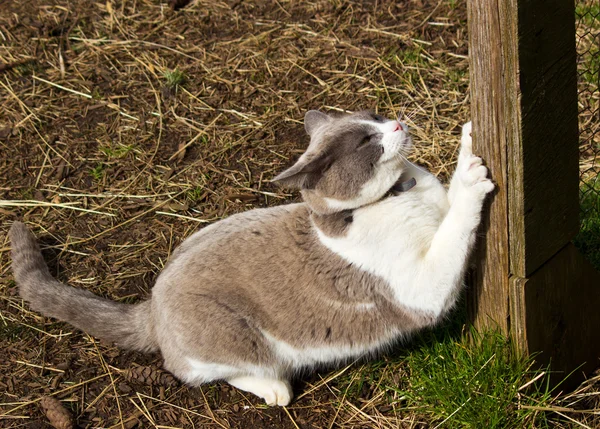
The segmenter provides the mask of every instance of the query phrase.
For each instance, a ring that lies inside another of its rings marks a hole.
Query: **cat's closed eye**
[[[385,120],[386,119],[382,116],[377,114],[371,114],[371,118],[376,121],[379,122],[384,122]]]

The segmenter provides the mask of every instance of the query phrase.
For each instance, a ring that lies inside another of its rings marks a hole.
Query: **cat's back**
[[[171,263],[181,258],[204,252],[216,245],[222,250],[214,249],[217,253],[222,253],[230,247],[248,247],[261,246],[267,243],[274,244],[292,229],[296,229],[301,221],[308,219],[309,208],[303,203],[297,203],[265,208],[259,208],[236,214],[212,224],[196,232],[181,243],[172,256]],[[229,255],[234,258],[240,255]]]
[[[308,207],[302,203],[296,203],[267,208],[256,209],[236,214],[206,227],[186,239],[175,251],[156,284],[158,288],[162,283],[175,281],[180,284],[197,283],[202,279],[214,281],[217,277],[220,283],[226,283],[231,276],[239,279],[247,276],[266,275],[270,272],[288,271],[294,267],[289,266],[300,257],[299,252],[303,253],[314,241],[311,230]]]

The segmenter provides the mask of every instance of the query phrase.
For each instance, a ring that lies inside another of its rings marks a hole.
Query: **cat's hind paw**
[[[272,406],[278,405],[279,406],[286,406],[291,402],[292,396],[291,387],[287,383],[277,380],[270,384],[270,388],[263,397],[267,405]]]
[[[285,406],[289,404],[293,396],[290,384],[287,381],[275,379],[262,378],[254,376],[243,376],[228,380],[229,384],[240,389],[251,393],[264,399],[267,405],[272,406],[278,405],[281,406]]]

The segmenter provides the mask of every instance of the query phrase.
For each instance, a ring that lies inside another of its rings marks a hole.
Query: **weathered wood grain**
[[[485,159],[498,189],[492,200],[481,230],[486,235],[481,241],[471,288],[467,299],[471,320],[477,328],[498,327],[506,334],[510,333],[523,353],[541,352],[536,359],[541,363],[552,362],[554,383],[580,366],[579,374],[600,365],[600,274],[589,265],[570,242],[578,230],[578,135],[574,4],[572,0],[470,0],[468,4],[472,115],[474,135],[474,151]]]
[[[509,91],[517,90],[513,97],[521,113],[514,118],[521,136],[507,141],[508,158],[508,189],[511,274],[526,278],[567,244],[575,235],[579,229],[578,174],[578,112],[574,5],[572,0],[546,0],[542,1],[519,0],[512,14],[517,14],[518,52],[517,87],[508,87]]]
[[[600,365],[600,275],[570,242],[553,257],[527,279],[517,277],[511,278],[511,332],[522,353],[539,353],[535,358],[538,363],[545,365],[551,362],[552,380],[553,384],[559,383],[575,369],[575,373],[562,388],[575,387],[582,379],[584,373],[588,373]]]
[[[511,11],[510,3],[516,3],[516,0],[505,1],[495,0],[471,0],[468,4],[470,77],[471,81],[471,106],[474,152],[483,157],[498,188],[485,212],[482,227],[482,238],[475,256],[477,265],[472,277],[473,284],[467,296],[467,303],[470,316],[475,326],[480,329],[493,326],[508,334],[508,293],[509,255],[507,183],[507,140],[513,139],[518,121],[515,117],[518,111],[516,80],[516,14]]]

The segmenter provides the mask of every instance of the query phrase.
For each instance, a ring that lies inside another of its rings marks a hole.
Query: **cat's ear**
[[[315,130],[332,119],[326,114],[316,110],[310,110],[305,114],[304,121],[304,125],[306,132],[311,136]]]
[[[316,156],[312,156],[309,154],[305,154],[292,166],[278,175],[272,180],[278,182],[284,186],[296,189],[312,189],[316,184],[330,165],[330,157],[325,154],[320,154]]]

